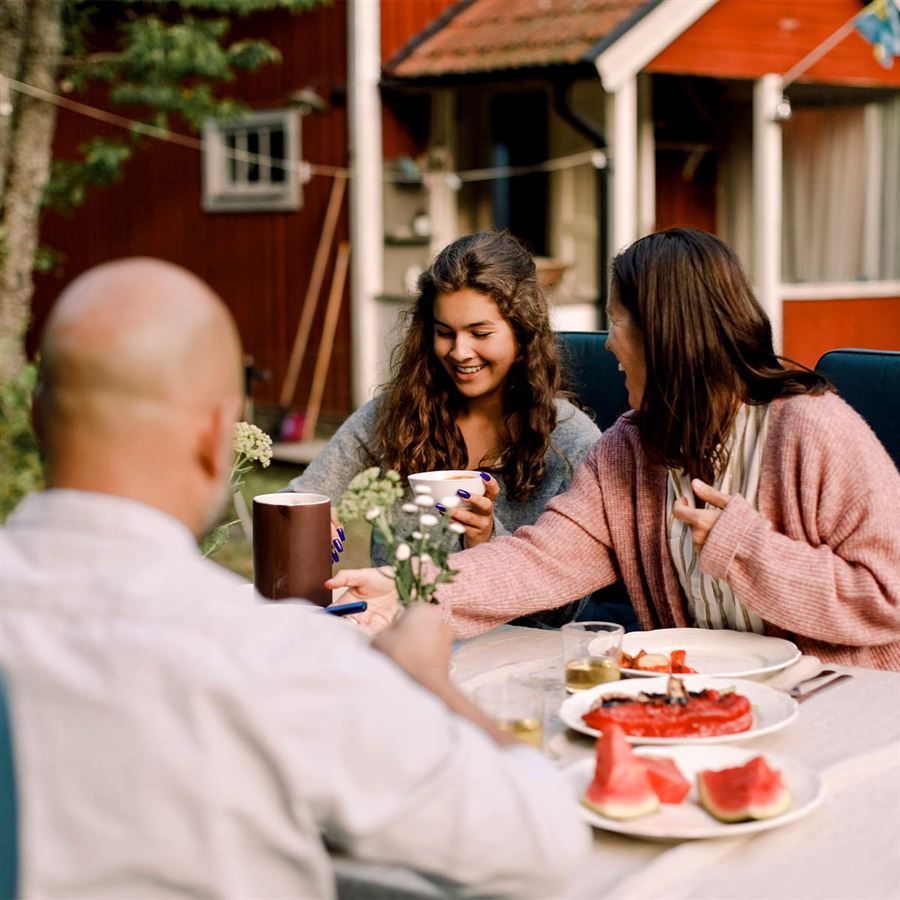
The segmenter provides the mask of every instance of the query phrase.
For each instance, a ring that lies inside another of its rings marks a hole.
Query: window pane
[[[247,152],[254,155],[258,155],[260,151],[259,133],[255,130],[248,130],[247,135]],[[260,182],[260,173],[258,161],[254,159],[248,162],[247,175],[247,181],[252,184]]]
[[[232,152],[236,149],[236,137],[234,131],[225,132],[225,146],[229,154],[226,158],[227,181],[232,184],[237,180],[237,162]]]
[[[285,156],[285,137],[284,130],[280,127],[276,127],[271,129],[269,136],[270,156],[274,159],[284,160]],[[270,178],[273,183],[283,183],[287,177],[284,168],[273,163],[270,175]]]

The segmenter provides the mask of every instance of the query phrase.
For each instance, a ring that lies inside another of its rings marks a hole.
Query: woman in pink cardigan
[[[828,660],[900,671],[900,474],[868,425],[814,372],[784,366],[773,351],[771,327],[732,251],[717,238],[697,230],[674,229],[645,237],[622,252],[612,263],[609,349],[619,359],[632,409],[600,437],[566,492],[552,499],[535,525],[450,557],[459,574],[437,594],[459,637],[470,637],[516,617],[559,606],[622,577],[644,629],[686,626],[742,630],[791,637],[803,651]],[[371,605],[362,622],[376,629],[392,616],[397,603],[390,578],[372,569],[340,572],[329,585],[349,585]]]

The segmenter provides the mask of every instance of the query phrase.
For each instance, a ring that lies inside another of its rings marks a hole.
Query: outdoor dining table
[[[733,746],[792,758],[819,772],[825,783],[825,799],[819,807],[798,821],[751,835],[687,841],[652,841],[595,829],[593,851],[569,896],[629,900],[677,900],[681,898],[793,900],[876,900],[900,897],[900,673],[830,665],[855,676],[836,687],[816,693],[800,706],[799,716],[784,729]],[[594,755],[594,740],[566,729],[555,713],[565,695],[562,679],[562,641],[559,631],[504,626],[457,645],[453,655],[453,679],[466,692],[488,682],[522,678],[539,679],[545,686],[545,752],[561,767]],[[337,860],[340,896],[443,896],[431,882],[408,870],[368,866]]]

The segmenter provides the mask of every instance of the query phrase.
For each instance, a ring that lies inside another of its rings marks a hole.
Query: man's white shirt
[[[23,897],[331,897],[335,888],[325,843],[365,860],[400,863],[460,884],[473,894],[550,896],[584,857],[590,840],[570,791],[548,761],[525,746],[502,750],[405,675],[350,626],[303,602],[260,603],[240,579],[201,557],[187,528],[156,509],[118,496],[55,489],[26,498],[0,533],[0,629],[2,664],[12,711],[20,808],[20,845]]]

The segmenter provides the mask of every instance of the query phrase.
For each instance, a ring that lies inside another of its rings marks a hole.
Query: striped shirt
[[[701,572],[699,565],[699,554],[695,554],[690,526],[672,516],[675,501],[683,497],[691,508],[697,508],[697,500],[691,487],[691,475],[680,469],[669,469],[666,502],[668,544],[672,560],[687,601],[687,612],[697,627],[766,633],[763,620],[744,606],[726,581]],[[727,463],[712,486],[729,495],[740,494],[755,510],[764,449],[768,428],[769,406],[749,406],[743,403],[737,413],[726,445],[728,452]]]

